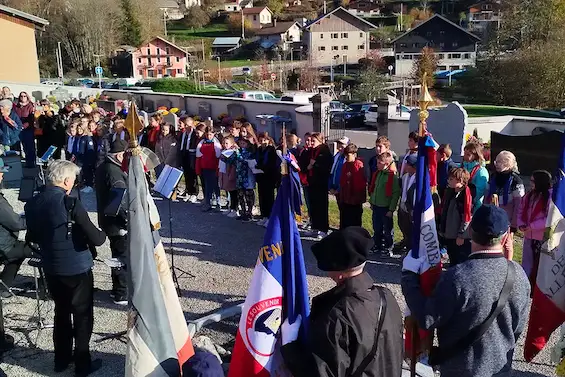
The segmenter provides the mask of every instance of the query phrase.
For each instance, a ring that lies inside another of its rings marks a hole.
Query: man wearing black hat
[[[328,272],[329,277],[337,283],[336,287],[312,299],[308,344],[302,344],[296,340],[301,321],[290,324],[286,320],[282,327],[282,354],[287,366],[294,377],[323,377],[327,376],[344,377],[397,377],[401,376],[403,351],[403,328],[401,311],[393,295],[388,289],[375,286],[372,278],[364,270],[368,253],[373,245],[373,241],[369,233],[361,227],[349,227],[333,233],[311,247],[317,260],[319,269]]]
[[[111,272],[113,289],[112,287],[111,297],[116,305],[127,305],[128,301],[127,296],[127,275],[126,264],[127,242],[127,212],[125,206],[116,206],[115,201],[125,197],[125,190],[127,187],[127,176],[121,167],[128,144],[125,140],[117,139],[112,145],[110,152],[103,163],[96,170],[96,185],[97,208],[99,225],[106,233],[109,239],[112,258],[116,258],[120,262],[121,266],[114,267]],[[116,207],[115,209],[108,208],[109,206]]]
[[[465,377],[510,376],[511,364],[516,343],[526,324],[529,301],[530,287],[527,276],[519,264],[506,260],[503,253],[501,241],[508,231],[510,226],[506,212],[501,208],[491,205],[484,205],[475,212],[471,224],[471,243],[472,251],[468,260],[442,273],[441,278],[430,297],[422,295],[418,273],[422,271],[427,261],[426,255],[416,260],[409,254],[403,261],[402,289],[409,309],[421,328],[437,330],[439,346],[432,351],[430,361],[432,365],[439,365],[442,377],[450,376]]]

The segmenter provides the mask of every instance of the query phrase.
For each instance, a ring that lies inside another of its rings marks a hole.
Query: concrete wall
[[[35,34],[35,28],[33,24],[10,16],[5,14],[0,14],[0,34],[3,35],[2,49],[3,53],[0,62],[0,81],[9,80],[26,83],[39,83],[40,79],[38,58],[37,54]]]

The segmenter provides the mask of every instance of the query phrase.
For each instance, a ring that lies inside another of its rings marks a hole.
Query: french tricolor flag
[[[538,272],[534,289],[532,305],[528,330],[524,350],[524,359],[529,362],[543,349],[552,333],[565,321],[565,219],[565,133],[562,138],[562,150],[557,171],[554,178],[556,180],[553,188],[553,192],[548,204],[548,216],[546,224],[546,236],[540,255]]]
[[[290,376],[280,353],[281,339],[281,325],[287,318],[290,324],[294,323],[298,316],[302,317],[299,339],[304,341],[307,330],[309,311],[309,299],[302,245],[294,216],[295,203],[299,200],[299,191],[292,174],[283,176],[264,239],[263,245],[260,250],[246,299],[243,307],[228,377],[247,377]],[[292,163],[287,155],[285,163]]]
[[[413,214],[414,222],[412,257],[417,259],[422,255],[427,255],[426,262],[420,276],[421,287],[424,294],[430,296],[439,279],[442,269],[440,247],[436,227],[434,206],[432,198],[432,187],[436,187],[435,176],[435,158],[438,145],[429,133],[419,138],[418,155],[418,161],[416,175],[416,196]],[[405,341],[406,354],[411,354],[412,346],[412,330],[407,327]],[[427,344],[430,340],[431,332],[419,330],[419,344]]]

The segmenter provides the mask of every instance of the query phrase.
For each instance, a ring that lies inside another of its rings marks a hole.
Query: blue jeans
[[[393,245],[394,228],[393,227],[393,218],[385,216],[389,211],[389,207],[384,207],[372,206],[372,220],[373,224],[374,236],[373,235],[375,246],[380,249],[384,246],[385,249],[391,249]]]
[[[202,169],[201,176],[204,182],[204,204],[211,207],[211,199],[215,193],[217,201],[220,197],[220,192],[219,188],[218,179],[215,169]]]

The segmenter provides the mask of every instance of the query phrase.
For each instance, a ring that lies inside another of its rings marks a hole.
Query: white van
[[[319,93],[307,92],[290,92],[283,94],[280,99],[282,101],[287,102],[291,102],[305,105],[310,103],[310,98],[314,96]]]

